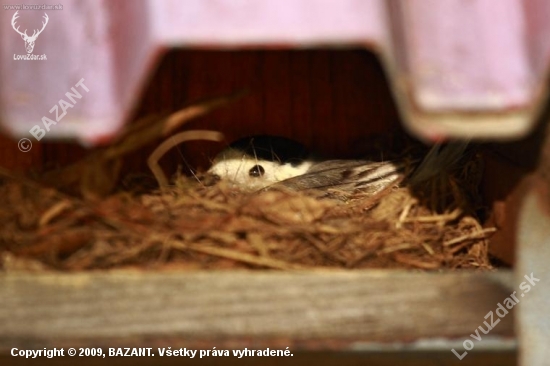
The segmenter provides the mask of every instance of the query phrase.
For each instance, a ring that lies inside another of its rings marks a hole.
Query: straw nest
[[[187,177],[179,176],[172,187],[143,194],[135,194],[121,191],[104,199],[91,201],[64,194],[55,189],[42,187],[33,182],[5,178],[0,188],[0,221],[3,228],[0,234],[0,250],[3,254],[3,268],[50,268],[68,270],[80,270],[134,266],[190,269],[265,268],[288,270],[310,268],[404,268],[429,270],[464,268],[490,269],[487,238],[494,229],[482,227],[475,215],[477,201],[474,188],[461,179],[467,171],[468,163],[454,175],[438,177],[414,192],[405,187],[394,187],[371,197],[356,194],[343,200],[319,199],[306,192],[272,190],[258,193],[243,192],[222,183],[208,188]]]
[[[488,254],[488,238],[495,228],[483,228],[476,215],[480,206],[478,192],[480,158],[473,154],[450,174],[438,176],[414,191],[406,187],[391,187],[373,197],[357,193],[343,197],[336,192],[323,200],[307,192],[273,190],[256,193],[243,192],[222,183],[207,188],[189,177],[178,175],[171,185],[158,166],[158,159],[172,146],[162,143],[151,156],[149,164],[162,189],[140,193],[122,190],[111,193],[118,180],[122,158],[157,139],[164,138],[187,121],[231,102],[236,97],[230,96],[193,105],[164,118],[149,118],[131,125],[112,145],[95,151],[80,162],[32,180],[0,170],[0,266],[5,270],[41,270],[45,269],[80,270],[132,267],[144,268],[223,269],[241,268],[290,270],[316,268],[400,268],[430,270],[467,268],[492,269]],[[191,131],[170,138],[177,143],[196,136]],[[205,139],[220,140],[218,132],[206,131]],[[67,194],[67,186],[79,186],[80,194]]]

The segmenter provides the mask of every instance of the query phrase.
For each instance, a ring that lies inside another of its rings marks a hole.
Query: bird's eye
[[[254,177],[259,177],[264,175],[265,173],[265,172],[264,168],[260,165],[254,165],[249,171],[249,176]]]

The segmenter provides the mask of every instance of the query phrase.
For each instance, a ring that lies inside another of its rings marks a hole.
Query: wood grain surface
[[[374,342],[408,342],[430,338],[457,338],[461,341],[483,323],[485,315],[511,294],[512,274],[508,272],[486,273],[459,272],[451,273],[422,273],[395,271],[252,272],[196,272],[164,273],[129,271],[117,271],[112,273],[42,274],[5,274],[0,277],[0,347],[3,351],[19,345],[38,347],[61,345],[113,346],[119,344],[151,347],[168,342],[173,347],[183,345],[213,345],[234,347],[253,344],[291,346],[300,349],[347,349]],[[508,314],[490,333],[491,337],[513,337],[513,314]]]

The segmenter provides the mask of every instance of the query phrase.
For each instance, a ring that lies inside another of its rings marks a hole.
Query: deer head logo
[[[42,23],[43,25],[41,30],[34,30],[32,36],[28,36],[26,33],[27,29],[23,32],[19,31],[19,27],[16,28],[16,20],[19,16],[18,15],[18,11],[16,11],[12,18],[11,24],[13,28],[16,32],[20,34],[25,43],[25,47],[28,54],[32,53],[35,43],[37,38],[47,25],[49,19],[46,12],[44,16],[45,21]]]

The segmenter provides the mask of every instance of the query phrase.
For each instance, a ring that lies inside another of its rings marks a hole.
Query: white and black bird
[[[423,159],[408,158],[379,162],[365,159],[353,160],[324,160],[310,154],[302,144],[283,137],[261,135],[239,139],[217,155],[208,173],[222,180],[228,181],[243,189],[254,190],[270,187],[284,186],[296,190],[336,190],[342,192],[351,193],[359,191],[373,195],[392,185],[402,182],[413,184],[420,183],[446,170],[460,159],[468,142],[455,142],[444,145],[435,145]]]

